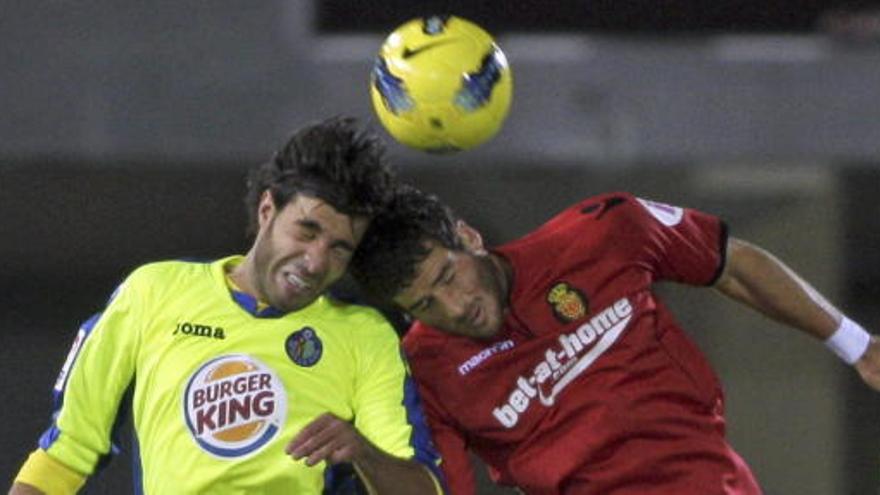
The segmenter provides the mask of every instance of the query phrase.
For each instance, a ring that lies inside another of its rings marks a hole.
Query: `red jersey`
[[[622,192],[589,198],[565,210],[537,230],[493,251],[511,263],[513,274],[509,304],[502,329],[489,341],[446,334],[416,322],[403,341],[421,394],[451,493],[456,495],[476,492],[467,449],[484,459],[497,483],[518,486],[529,494],[750,495],[761,493],[749,469],[725,440],[722,386],[707,361],[651,290],[655,282],[666,280],[695,285],[713,284],[725,262],[726,230],[719,218],[695,211],[643,200]]]

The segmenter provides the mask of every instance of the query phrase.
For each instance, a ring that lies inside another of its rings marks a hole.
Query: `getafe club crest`
[[[564,323],[568,323],[579,319],[587,315],[588,311],[588,305],[587,300],[581,291],[565,282],[559,282],[553,286],[547,294],[546,301],[550,304],[554,314],[557,319]]]
[[[323,349],[322,343],[313,328],[305,327],[290,335],[285,342],[285,348],[288,355],[294,363],[304,367],[311,367],[319,361],[322,355]]]

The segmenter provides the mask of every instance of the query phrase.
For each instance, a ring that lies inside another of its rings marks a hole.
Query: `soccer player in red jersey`
[[[369,293],[400,308],[418,320],[406,335],[403,343],[421,394],[452,494],[474,494],[476,485],[467,450],[484,459],[494,480],[532,494],[699,495],[713,494],[750,495],[762,493],[749,468],[726,441],[721,384],[709,364],[652,290],[654,282],[667,281],[714,287],[727,296],[821,340],[856,369],[870,386],[880,390],[880,341],[845,316],[801,278],[770,253],[747,242],[727,236],[725,225],[716,216],[618,193],[599,195],[571,206],[528,235],[493,249],[486,249],[478,232],[457,218],[438,199],[411,188],[401,189],[388,215],[374,221],[353,263],[353,272]]]

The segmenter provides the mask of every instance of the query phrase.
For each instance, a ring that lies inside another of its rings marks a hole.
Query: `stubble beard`
[[[493,323],[491,328],[487,328],[483,338],[490,338],[495,336],[502,326],[506,295],[502,293],[502,284],[499,278],[501,275],[498,271],[499,269],[489,256],[482,256],[477,259],[479,270],[478,276],[481,284],[486,290],[486,294],[489,300],[487,302],[490,307],[483,306],[484,311],[491,311],[491,315],[486,315]]]

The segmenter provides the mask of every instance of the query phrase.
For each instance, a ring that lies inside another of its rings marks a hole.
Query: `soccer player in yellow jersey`
[[[113,294],[105,310],[83,324],[55,385],[56,410],[51,425],[19,471],[10,494],[75,494],[112,450],[111,434],[127,390],[132,390],[131,408],[139,465],[134,492],[152,494],[330,494],[341,481],[379,494],[443,493],[436,457],[394,330],[376,310],[362,306],[343,304],[324,292],[342,276],[371,218],[387,203],[394,180],[377,137],[358,129],[352,119],[335,118],[299,130],[270,161],[254,169],[248,179],[248,201],[255,238],[249,253],[205,263],[169,261],[148,264],[135,269]],[[338,467],[353,466],[361,484],[338,477]]]

